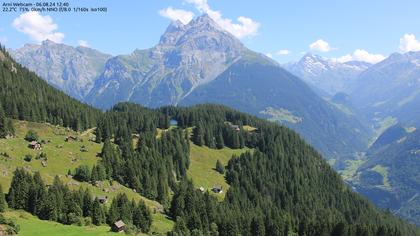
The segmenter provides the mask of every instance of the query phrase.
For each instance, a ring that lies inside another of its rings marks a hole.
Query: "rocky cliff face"
[[[21,64],[33,71],[52,85],[64,91],[72,97],[82,100],[92,88],[95,80],[102,71],[104,64],[111,56],[89,48],[81,47],[75,48],[67,45],[54,43],[48,40],[39,45],[34,45],[28,44],[21,48],[15,51],[11,51],[12,56]]]

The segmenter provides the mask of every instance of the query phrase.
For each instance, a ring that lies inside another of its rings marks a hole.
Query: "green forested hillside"
[[[75,130],[83,130],[89,127],[96,125],[96,120],[100,114],[100,111],[81,103],[49,85],[34,73],[28,70],[12,60],[5,49],[0,44],[0,106],[10,118],[30,121],[43,122],[60,125],[66,127],[70,127]]]
[[[400,139],[407,135],[407,132],[404,127],[403,128],[400,124],[396,124],[386,129],[375,141],[369,148],[368,153],[375,153],[388,146],[394,142],[396,142]]]
[[[14,173],[15,168],[23,168],[32,173],[39,172],[46,185],[52,185],[55,176],[59,176],[61,181],[68,186],[71,190],[88,189],[92,195],[92,197],[107,196],[109,204],[120,192],[126,194],[128,198],[137,201],[143,200],[150,209],[157,209],[157,212],[152,214],[152,219],[151,232],[164,233],[171,230],[173,223],[166,215],[161,212],[163,209],[162,205],[155,201],[150,200],[136,193],[131,189],[124,186],[115,181],[99,181],[94,184],[87,182],[80,182],[68,175],[68,170],[73,170],[80,166],[87,166],[91,168],[101,161],[96,155],[101,152],[102,144],[89,141],[94,136],[91,130],[84,132],[77,132],[61,127],[45,124],[22,121],[13,121],[15,132],[15,137],[6,139],[0,139],[0,172],[1,176],[0,181],[4,191],[8,192]],[[36,230],[36,224],[40,222],[24,214],[20,217],[22,215],[15,212],[11,212],[6,214],[14,217],[19,222],[28,223],[29,225],[21,225],[22,235],[30,235],[31,230]],[[24,140],[25,135],[29,129],[37,133],[40,139],[48,141],[40,150],[34,150],[28,147],[28,141]],[[49,223],[40,223],[46,227],[45,232],[51,232],[52,235],[60,230],[60,224]],[[87,231],[91,231],[93,235],[103,232],[109,231],[109,227],[91,228],[88,227]],[[80,232],[86,229],[77,230],[75,227],[65,228],[63,230],[70,233]],[[64,140],[69,136],[78,137],[78,140],[70,142]],[[26,155],[31,155],[32,159],[28,161],[23,160]],[[45,153],[45,158],[37,158],[41,153]],[[80,151],[82,146],[86,146],[86,151]],[[43,161],[47,164],[45,166],[41,165]]]
[[[46,90],[50,97],[40,108],[61,105],[67,113],[54,113],[57,109],[48,110],[51,117],[45,120],[23,116],[17,118],[49,122],[70,127],[75,130],[97,126],[89,142],[94,147],[102,146],[98,152],[96,164],[83,163],[79,166],[69,165],[68,176],[84,185],[95,185],[106,182],[117,182],[136,196],[141,195],[158,202],[175,224],[169,235],[286,235],[290,234],[307,235],[419,235],[418,229],[386,213],[382,212],[347,187],[338,175],[316,151],[291,130],[273,123],[219,105],[200,105],[188,108],[166,107],[153,110],[127,103],[119,104],[109,111],[102,113],[77,102],[47,86],[41,89],[35,81],[33,87],[21,88],[28,93],[27,97],[36,97]],[[126,231],[134,233],[151,233],[153,225],[157,220],[151,216],[153,210],[147,202],[130,200],[128,192],[118,190],[107,205],[101,205],[96,197],[85,188],[72,188],[58,176],[54,177],[52,183],[47,183],[41,175],[42,171],[32,171],[27,168],[20,168],[14,171],[12,183],[6,198],[10,209],[23,209],[44,220],[55,221],[65,224],[86,224],[91,221],[94,225],[112,224],[119,219],[126,223]],[[200,191],[194,181],[191,153],[196,146],[208,151],[230,149],[241,155],[230,159],[225,167],[226,159],[215,168],[220,171],[224,167],[226,184],[230,185],[223,200],[206,191]],[[0,75],[13,74],[22,82],[40,80],[24,73],[25,69],[13,64],[12,59],[3,59]],[[15,127],[9,118],[16,118],[6,107],[2,118],[7,125],[5,142],[23,137],[19,136],[19,127]],[[26,162],[48,161],[52,158],[62,158],[66,161],[65,152],[51,156],[39,155],[39,159],[15,156]],[[0,94],[0,100],[5,104],[13,103],[17,89],[13,87]],[[32,132],[28,132],[24,139],[34,141],[48,152],[48,140],[43,140]],[[91,113],[89,121],[76,126],[58,122],[69,117],[82,121]],[[83,153],[95,150],[83,143],[78,152]],[[170,119],[177,121],[177,127],[170,127]],[[16,155],[23,150],[27,147],[17,147]],[[9,81],[2,78],[0,82],[5,84]],[[241,153],[249,148],[253,151]]]
[[[378,139],[378,143],[383,144],[372,149],[368,155],[365,162],[358,169],[352,181],[359,191],[369,197],[377,205],[384,208],[388,208],[392,211],[413,223],[420,225],[420,140],[420,130],[416,130],[412,132],[407,132],[402,127],[396,126],[390,128]]]
[[[369,128],[358,121],[353,115],[345,113],[316,95],[305,83],[280,67],[271,63],[259,55],[252,54],[234,63],[210,83],[200,86],[182,100],[181,105],[191,105],[203,103],[212,103],[221,104],[274,121],[292,128],[300,133],[305,140],[315,147],[328,159],[336,159],[350,157],[356,152],[365,149],[368,142]]]
[[[204,146],[199,146],[191,143],[190,154],[190,166],[187,172],[187,177],[193,179],[195,188],[203,187],[205,190],[209,190],[213,187],[219,185],[222,187],[222,192],[219,194],[213,194],[222,200],[229,187],[229,186],[225,180],[224,174],[220,173],[216,170],[216,164],[218,160],[224,166],[226,166],[229,160],[234,156],[238,156],[241,154],[251,150],[248,148],[236,149],[232,149],[227,147],[220,149],[212,149],[208,147]]]
[[[217,137],[216,130],[220,130],[224,120],[240,125],[245,124],[257,128],[256,132],[244,132],[244,144],[257,150],[253,153],[247,153],[228,161],[226,178],[230,186],[223,204],[219,204],[212,200],[211,196],[195,191],[192,184],[183,181],[176,191],[171,205],[170,212],[173,217],[177,219],[175,229],[181,235],[185,233],[187,228],[191,231],[198,229],[204,231],[213,231],[217,227],[221,235],[247,234],[258,235],[281,235],[287,232],[296,232],[300,235],[323,235],[327,234],[342,235],[356,235],[369,234],[387,235],[400,234],[404,235],[417,234],[413,227],[409,227],[389,214],[384,213],[373,207],[370,203],[348,188],[339,177],[313,148],[302,141],[297,134],[286,128],[240,113],[219,106],[209,105],[203,105],[190,108],[163,109],[177,119],[181,127],[196,126],[202,122],[204,127],[203,136]],[[188,199],[195,199],[186,206],[182,205]]]

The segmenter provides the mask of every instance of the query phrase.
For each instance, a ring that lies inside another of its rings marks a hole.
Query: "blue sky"
[[[155,0],[151,1],[139,0],[90,0],[70,1],[72,6],[82,6],[91,7],[104,6],[108,7],[108,13],[53,13],[29,14],[0,12],[0,41],[8,47],[17,48],[27,43],[38,43],[43,39],[48,38],[67,44],[76,46],[82,41],[91,47],[115,55],[131,53],[134,49],[149,48],[156,44],[170,21],[168,17],[181,19],[186,22],[192,15],[196,17],[206,12],[223,24],[223,27],[240,37],[242,42],[252,50],[268,54],[280,62],[294,61],[300,58],[302,54],[309,51],[327,57],[343,61],[356,59],[375,62],[394,52],[402,52],[420,49],[420,1],[384,1],[376,0],[321,1],[237,0]]]

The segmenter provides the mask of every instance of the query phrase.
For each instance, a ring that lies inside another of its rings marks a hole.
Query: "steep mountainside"
[[[232,130],[232,126],[227,127],[223,121],[227,119],[234,124],[240,124],[238,133],[233,133],[234,137],[239,135],[239,143],[244,142],[246,146],[251,147],[256,143],[256,150],[252,153],[246,153],[237,158],[231,159],[227,166],[226,180],[230,186],[224,201],[226,208],[221,209],[214,206],[212,202],[198,191],[194,192],[191,183],[185,183],[175,193],[171,208],[171,214],[180,218],[175,225],[186,225],[191,230],[202,222],[212,221],[213,217],[212,209],[222,212],[224,216],[217,225],[219,229],[223,229],[221,235],[245,235],[250,230],[252,235],[285,235],[284,214],[277,215],[277,210],[289,212],[292,219],[298,216],[312,218],[311,223],[298,222],[299,235],[365,235],[363,227],[377,217],[365,211],[362,203],[355,193],[335,183],[338,178],[341,182],[339,175],[329,175],[331,168],[321,157],[316,155],[311,147],[300,142],[298,135],[288,132],[286,128],[239,113],[233,112],[223,107],[211,105],[200,105],[195,107],[183,108],[166,108],[162,111],[179,121],[178,125],[183,128],[193,126],[197,127],[193,130],[192,140],[195,144],[214,146],[214,141],[218,146],[220,131],[225,138],[225,132]],[[356,225],[336,227],[330,231],[331,223],[338,219],[343,222],[353,221]],[[383,228],[379,231],[374,231],[367,234],[378,235],[394,234]],[[352,203],[348,204],[344,201],[336,199],[331,195],[346,195],[345,199],[351,199]],[[248,133],[241,128],[241,124],[257,128],[254,132]],[[311,191],[319,184],[328,186],[326,191],[321,185],[318,191]],[[331,207],[336,208],[338,214],[330,212]],[[311,209],[303,210],[307,204],[312,205]],[[275,218],[265,217],[266,211]],[[183,234],[183,228],[178,228],[178,233]],[[242,220],[238,220],[238,214],[242,216]],[[340,215],[343,210],[348,213]],[[290,180],[295,183],[286,183]],[[190,205],[185,205],[186,200]],[[319,226],[317,222],[323,222]],[[231,145],[228,141],[224,143]]]
[[[420,130],[409,133],[399,126],[395,126],[390,128],[381,135],[369,151],[365,162],[358,170],[353,182],[359,192],[365,195],[381,208],[388,208],[402,217],[407,219],[413,223],[420,225]]]
[[[71,96],[80,100],[82,100],[92,88],[95,80],[103,70],[105,63],[111,56],[86,47],[79,47],[75,48],[67,45],[55,43],[49,40],[45,40],[41,45],[35,45],[27,44],[22,48],[10,52],[15,60],[37,74],[53,86],[62,90]]]
[[[353,154],[357,150],[361,150],[366,146],[369,131],[351,115],[346,114],[317,96],[308,86],[296,77],[270,61],[257,54],[250,54],[232,65],[212,82],[196,89],[182,101],[180,105],[189,105],[209,102],[223,104],[274,121],[284,124],[298,131],[308,142],[312,144],[328,158],[335,158]]]
[[[319,93],[325,92],[331,96],[339,92],[348,92],[358,75],[372,65],[365,62],[352,61],[344,63],[337,62],[320,56],[306,53],[298,62],[284,65],[284,67],[292,73],[301,78],[310,85],[320,91]]]
[[[78,101],[70,97],[64,93],[52,87],[34,73],[23,67],[12,59],[3,47],[0,51],[0,104],[8,117],[15,119],[25,120],[39,122],[47,122],[56,125],[61,125],[66,127],[70,127],[76,130],[82,130],[94,126],[99,115],[100,111]]]
[[[203,15],[185,25],[178,21],[171,24],[161,38],[159,44],[148,50],[136,50],[132,54],[114,57],[107,62],[103,73],[95,83],[94,87],[85,100],[97,107],[107,108],[120,101],[129,101],[152,107],[156,107],[171,104],[176,104],[185,96],[199,85],[210,82],[241,56],[242,52],[246,50],[239,40],[229,33],[220,28],[208,15]]]
[[[383,132],[368,149],[368,153],[374,153],[378,152],[378,149],[385,148],[397,141],[400,140],[407,135],[407,133],[406,129],[399,124],[390,127]]]
[[[420,125],[417,121],[420,114],[420,52],[410,52],[403,54],[395,53],[381,62],[371,67],[361,74],[355,86],[350,94],[356,106],[360,107],[362,111],[374,120],[383,120],[388,117],[394,117],[401,123],[418,126]]]

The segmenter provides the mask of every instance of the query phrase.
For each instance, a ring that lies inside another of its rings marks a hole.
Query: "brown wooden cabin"
[[[125,223],[121,220],[120,220],[116,222],[112,225],[112,231],[117,232],[124,232],[125,227]]]
[[[29,148],[36,150],[41,150],[42,148],[42,147],[41,143],[40,143],[36,141],[31,141],[33,142],[30,142],[28,146],[29,146]]]

